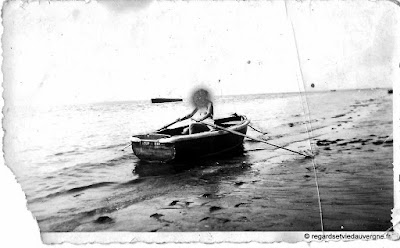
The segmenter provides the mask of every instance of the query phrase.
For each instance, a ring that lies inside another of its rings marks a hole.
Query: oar
[[[248,136],[239,132],[222,127],[214,124],[202,122],[203,121],[197,121],[199,122],[205,125],[206,125],[229,132],[243,137],[246,137],[253,140],[265,143],[272,146],[286,150],[303,156],[308,157],[312,157],[312,156],[300,153],[296,151],[291,150],[287,148],[272,144],[264,140]]]
[[[157,130],[157,132],[163,130],[176,123],[181,121],[180,117],[179,119],[178,119],[171,123],[167,125],[166,125],[163,127]]]

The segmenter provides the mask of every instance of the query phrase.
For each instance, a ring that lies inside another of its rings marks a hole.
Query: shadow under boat
[[[243,144],[236,148],[223,153],[211,156],[208,156],[194,160],[185,160],[173,161],[168,163],[156,162],[150,162],[139,160],[135,163],[135,167],[132,171],[132,173],[138,175],[139,177],[158,176],[173,175],[193,170],[200,170],[206,168],[221,166],[227,167],[226,166],[234,168],[235,167],[249,164],[247,163],[248,158],[246,155]]]

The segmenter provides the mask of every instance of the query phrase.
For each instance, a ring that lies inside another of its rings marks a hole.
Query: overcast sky
[[[43,1],[26,4],[17,1],[5,4],[4,11],[3,66],[6,100],[15,104],[70,104],[86,102],[137,100],[155,97],[187,97],[194,86],[205,85],[212,89],[215,95],[243,94],[299,91],[299,83],[303,82],[306,90],[325,90],[350,88],[391,87],[395,80],[399,81],[399,7],[388,1],[288,1],[286,10],[284,1],[188,1],[144,1],[131,3],[126,1],[74,2],[51,2]],[[301,81],[300,69],[304,73]],[[313,82],[316,88],[309,87]],[[297,43],[297,52],[294,35]]]

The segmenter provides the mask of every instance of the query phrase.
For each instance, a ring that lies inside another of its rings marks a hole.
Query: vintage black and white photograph
[[[26,197],[26,206],[35,219],[42,234],[131,232],[136,233],[218,233],[291,232],[368,232],[383,236],[364,239],[380,239],[399,230],[398,206],[394,195],[399,176],[394,165],[394,112],[400,76],[400,3],[396,1],[283,1],[175,1],[169,0],[27,1],[5,1],[2,9],[3,27],[2,45],[4,154],[5,164],[13,173]],[[301,236],[299,240],[318,241],[317,236]]]

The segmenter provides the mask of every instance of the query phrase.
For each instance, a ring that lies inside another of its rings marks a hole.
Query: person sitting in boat
[[[179,120],[182,121],[191,118],[194,122],[189,125],[189,127],[183,130],[182,134],[191,134],[209,131],[214,129],[212,127],[205,124],[204,123],[214,124],[213,115],[214,115],[213,110],[213,104],[210,98],[210,95],[207,90],[199,89],[194,92],[191,99],[192,103],[195,108],[192,112]],[[199,123],[201,121],[203,123]]]

